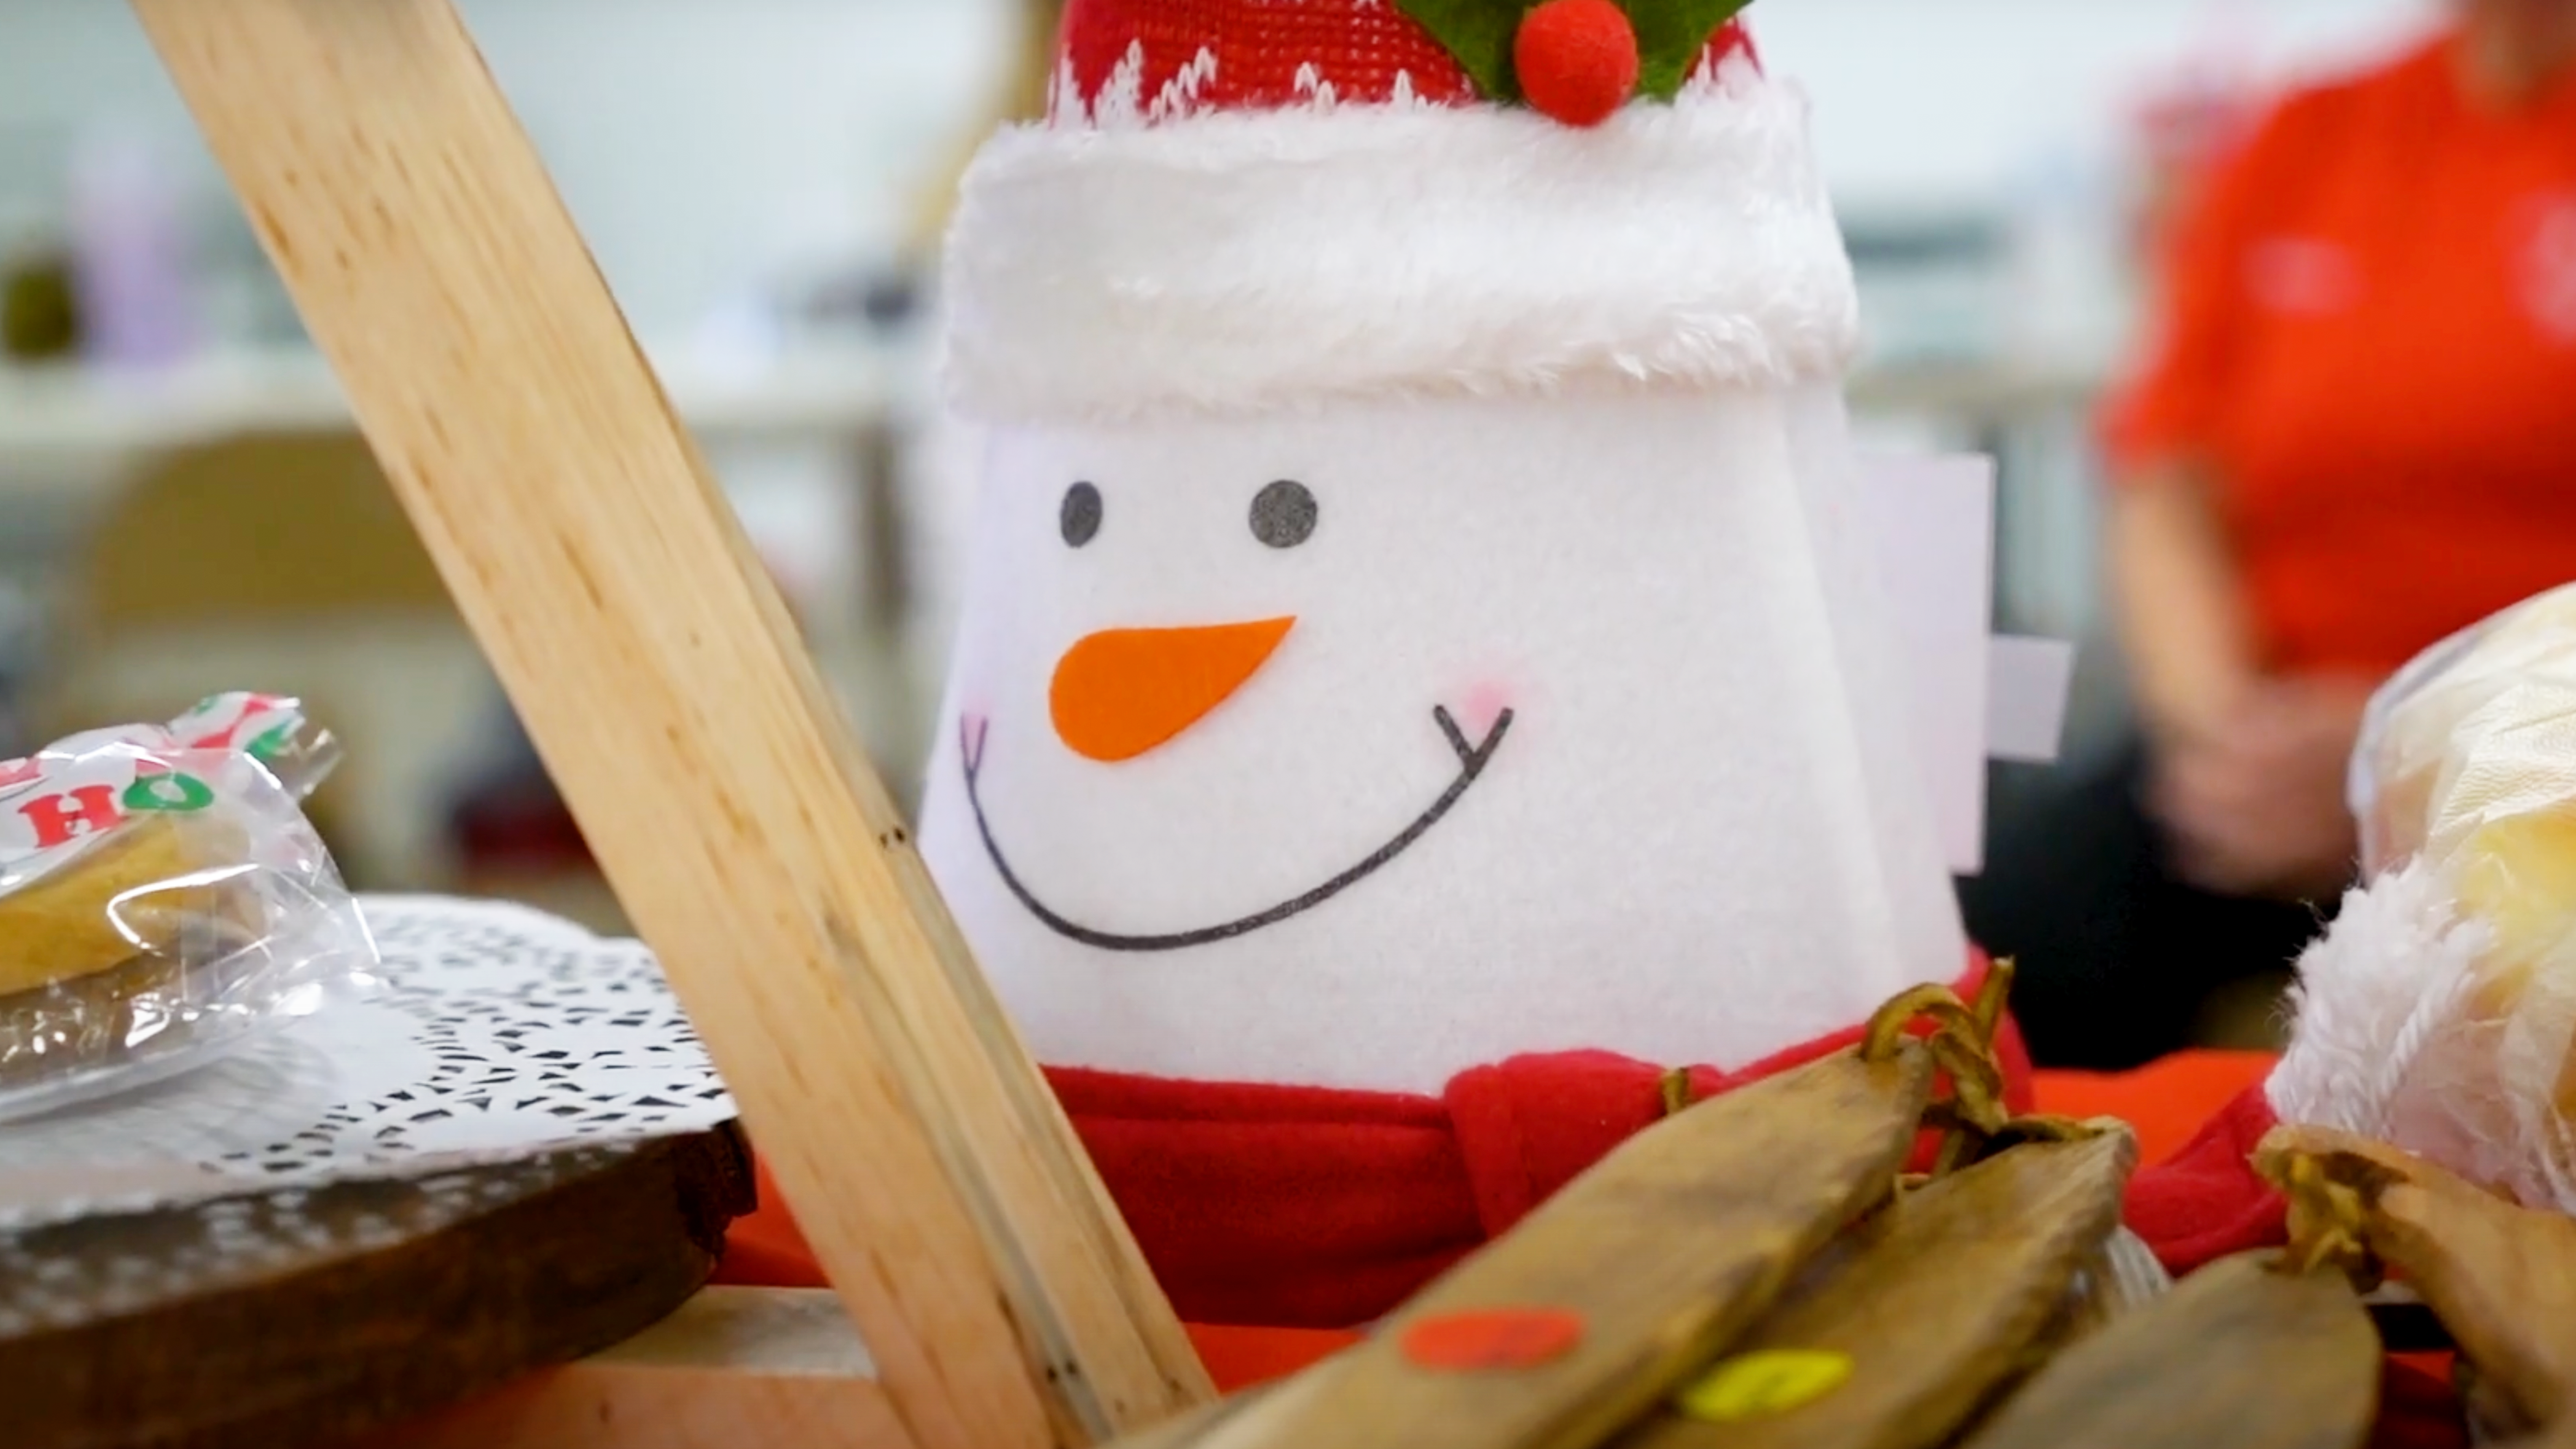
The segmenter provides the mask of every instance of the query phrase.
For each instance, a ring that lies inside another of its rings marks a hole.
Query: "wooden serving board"
[[[675,1311],[709,1278],[730,1221],[755,1206],[749,1155],[740,1134],[729,1128],[632,1144],[559,1151],[412,1180],[359,1182],[234,1196],[167,1211],[96,1217],[0,1235],[0,1364],[10,1449],[285,1449],[343,1439],[463,1401],[527,1374],[627,1340]]]

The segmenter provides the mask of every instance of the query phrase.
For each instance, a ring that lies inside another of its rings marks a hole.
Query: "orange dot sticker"
[[[1505,1371],[1538,1367],[1563,1357],[1581,1343],[1586,1326],[1580,1313],[1552,1308],[1499,1308],[1452,1313],[1425,1319],[1405,1330],[1400,1344],[1406,1357],[1419,1367],[1452,1372]]]
[[[1834,1352],[1777,1350],[1748,1353],[1722,1362],[1679,1396],[1678,1406],[1685,1416],[1708,1423],[1736,1423],[1784,1414],[1820,1400],[1841,1387],[1852,1375],[1855,1366],[1848,1355]]]

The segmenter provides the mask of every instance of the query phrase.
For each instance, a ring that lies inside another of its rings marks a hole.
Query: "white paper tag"
[[[1886,603],[1906,697],[1896,701],[1915,741],[1938,835],[1952,871],[1969,876],[1983,868],[1987,760],[2050,761],[2056,757],[2073,663],[2073,646],[2056,641],[1992,636],[1995,464],[1985,456],[1863,457],[1857,499],[1879,541]]]
[[[1991,640],[1989,681],[1988,754],[1994,759],[2024,763],[2053,764],[2059,757],[2075,660],[2074,645],[2061,640],[2005,636]]]
[[[1886,603],[1906,698],[1888,703],[1901,710],[1918,753],[1938,838],[1953,871],[1973,872],[1982,866],[1988,724],[1994,497],[1994,466],[1978,455],[1864,459],[1857,500],[1869,513],[1880,545]]]

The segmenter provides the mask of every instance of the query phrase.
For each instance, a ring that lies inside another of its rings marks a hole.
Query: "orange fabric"
[[[1355,1342],[1362,1336],[1357,1331],[1233,1328],[1190,1325],[1187,1330],[1219,1392],[1229,1394],[1292,1375]]]
[[[2137,1130],[2141,1164],[2162,1162],[2190,1143],[2201,1128],[2237,1097],[2264,1079],[2277,1059],[2271,1053],[2196,1051],[2177,1054],[2123,1074],[2097,1074],[2043,1070],[2035,1074],[2035,1090],[2040,1112],[2073,1118],[2116,1117]]]
[[[1077,642],[1060,660],[1052,681],[1049,706],[1057,733],[1076,753],[1101,762],[1116,762],[1138,757],[1176,737],[1232,695],[1261,668],[1296,622],[1292,617],[1265,621],[1184,628],[1110,630],[1090,635]]]
[[[2447,36],[2366,74],[2291,95],[2208,180],[2167,246],[2158,338],[2141,372],[2108,405],[2103,432],[2113,459],[2129,474],[2162,459],[2205,463],[2215,480],[2214,508],[2235,552],[2263,667],[2274,672],[2390,672],[2437,639],[2576,574],[2576,274],[2576,73],[2518,111],[2483,108],[2461,90]]]

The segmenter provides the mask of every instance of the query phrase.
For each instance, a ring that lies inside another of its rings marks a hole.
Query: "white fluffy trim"
[[[2491,939],[2485,923],[2457,917],[2444,873],[2418,860],[2350,897],[2332,932],[2303,961],[2297,1033],[2269,1085],[2269,1098],[2282,1121],[2334,1126],[2385,1141],[2530,1205],[2576,1213],[2576,1133],[2558,1105],[2571,1037],[2576,1037],[2576,985],[2548,969],[2516,978],[2512,990],[2501,989],[2480,964]]]
[[[2292,1042],[2267,1083],[2268,1099],[2282,1122],[2324,1126],[2388,1141],[2402,1096],[2418,1086],[2429,1048],[2448,1046],[2462,1029],[2473,968],[2488,939],[2484,926],[2460,919],[2448,881],[2419,859],[2349,894],[2331,930],[2304,953],[2293,998],[2295,1021]]]
[[[1730,64],[1671,104],[1638,103],[1589,131],[1507,107],[1316,104],[1273,112],[1194,114],[1155,125],[1015,127],[990,141],[965,178],[947,255],[948,383],[961,408],[986,421],[1109,421],[1168,411],[1236,413],[1391,395],[1536,392],[1604,386],[1777,384],[1840,374],[1857,342],[1857,305],[1851,269],[1809,146],[1805,97],[1791,86]]]

